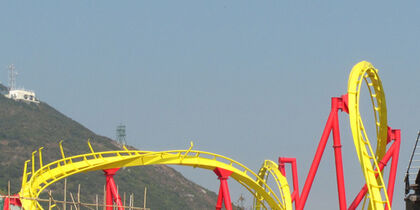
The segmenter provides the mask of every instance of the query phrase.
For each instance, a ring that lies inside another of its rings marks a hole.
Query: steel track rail
[[[233,172],[231,177],[247,188],[253,196],[258,196],[263,198],[270,209],[292,209],[291,199],[284,198],[291,195],[288,186],[287,181],[284,177],[280,178],[282,186],[280,189],[282,197],[279,197],[267,184],[267,183],[251,170],[240,163],[231,159],[217,154],[201,151],[190,150],[176,150],[156,152],[130,150],[99,152],[94,152],[65,158],[52,162],[40,168],[33,173],[27,171],[25,166],[21,190],[18,196],[37,198],[44,189],[54,183],[66,177],[79,173],[106,169],[123,167],[127,167],[149,165],[181,165],[201,168],[209,170],[213,170],[216,168],[222,168]],[[23,209],[42,209],[42,207],[34,200],[22,200]],[[281,203],[283,202],[289,202],[291,203]]]
[[[378,160],[382,159],[386,151],[388,125],[387,124],[387,112],[384,93],[381,81],[378,74],[378,70],[374,68],[374,66],[368,62],[362,61],[354,66],[350,74],[348,85],[348,103],[350,123],[354,142],[358,157],[368,188],[369,208],[378,210],[382,209],[386,206],[391,209],[385,185],[381,173],[373,170],[378,167]],[[360,91],[363,83],[366,83],[369,91],[373,109],[375,121],[377,138],[376,141],[376,151],[374,153],[363,123],[360,113]],[[378,178],[375,178],[375,174],[379,174]]]

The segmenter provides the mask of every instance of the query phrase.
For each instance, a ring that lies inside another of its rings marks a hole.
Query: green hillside
[[[90,152],[86,143],[90,139],[95,151],[118,150],[116,142],[106,137],[97,135],[77,122],[65,116],[45,103],[33,104],[11,100],[0,94],[0,189],[7,190],[7,181],[11,180],[11,192],[16,193],[20,190],[24,161],[30,159],[32,152],[44,146],[43,153],[44,164],[61,158],[58,141],[63,140],[64,151],[67,156]],[[122,197],[123,192],[135,194],[135,206],[143,206],[143,198],[144,188],[147,187],[147,207],[154,209],[214,209],[217,197],[215,193],[201,187],[184,178],[180,173],[167,166],[146,166],[121,169],[114,178],[119,186],[119,191]],[[81,184],[81,202],[94,202],[95,194],[99,194],[100,202],[102,202],[105,179],[101,171],[79,174],[68,178],[68,192],[77,193],[77,184]],[[50,186],[56,200],[63,200],[63,181]],[[6,88],[0,84],[0,93]],[[71,200],[69,193],[67,200]]]

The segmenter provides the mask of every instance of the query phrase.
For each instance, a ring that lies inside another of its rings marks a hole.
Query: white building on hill
[[[11,99],[24,101],[28,102],[39,103],[39,100],[36,98],[35,93],[34,91],[22,89],[17,89],[15,88],[16,84],[16,77],[17,73],[13,64],[12,64],[8,66],[9,70],[9,82],[10,88],[9,92],[5,95],[6,97]]]
[[[10,90],[9,93],[5,96],[8,98],[16,100],[20,100],[30,102],[39,103],[39,100],[36,98],[35,93],[36,92],[28,90],[20,89],[12,89],[14,90]]]

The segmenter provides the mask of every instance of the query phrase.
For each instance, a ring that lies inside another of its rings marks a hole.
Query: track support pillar
[[[389,126],[388,131],[388,143],[393,142],[382,159],[382,160],[378,162],[379,169],[382,172],[384,168],[389,162],[392,158],[389,174],[387,194],[389,199],[390,205],[392,207],[393,196],[395,184],[396,175],[398,162],[400,147],[401,137],[401,133],[400,129],[391,129]],[[358,206],[365,196],[368,190],[366,184],[365,184],[360,191],[350,206],[348,210],[355,210]],[[387,205],[385,209],[388,209]]]
[[[120,168],[115,168],[113,169],[109,169],[103,170],[105,174],[104,174],[106,177],[106,210],[113,210],[113,206],[114,202],[117,204],[118,210],[123,210],[121,198],[118,193],[116,185],[113,177],[119,169]]]
[[[340,210],[344,210],[347,209],[346,204],[346,200],[343,168],[341,148],[341,144],[339,128],[338,111],[348,112],[347,102],[348,98],[347,94],[340,97],[335,97],[331,98],[331,110],[322,135],[312,163],[306,180],[303,188],[301,196],[297,203],[297,208],[295,209],[302,210],[304,207],[307,199],[316,174],[323,154],[331,132],[333,133],[333,145],[335,157],[336,173],[337,182],[337,186],[339,201]]]
[[[297,167],[296,158],[279,157],[278,161],[279,163],[279,169],[282,174],[282,175],[286,177],[285,164],[285,163],[289,163],[291,164],[293,183],[293,191],[291,195],[292,201],[293,202],[295,202],[295,209],[297,209],[299,201],[299,189],[298,176]]]
[[[3,210],[10,210],[10,205],[12,205],[22,207],[21,200],[20,202],[19,196],[20,195],[16,194],[9,197],[5,197],[4,202]]]
[[[220,185],[218,198],[216,206],[216,210],[220,210],[222,209],[223,199],[224,201],[224,202],[226,210],[232,210],[232,206],[231,201],[229,190],[227,180],[232,173],[232,171],[227,170],[220,168],[216,168],[213,170],[216,175],[217,175],[219,180],[220,180]]]

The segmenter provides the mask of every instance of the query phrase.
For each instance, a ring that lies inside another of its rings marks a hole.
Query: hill
[[[85,141],[90,140],[95,151],[118,150],[116,142],[106,137],[98,135],[71,119],[62,114],[44,102],[37,104],[30,104],[12,100],[0,95],[0,189],[7,190],[7,181],[11,180],[11,191],[16,194],[20,189],[24,162],[31,158],[31,153],[43,146],[43,158],[44,164],[61,158],[58,141],[63,140],[64,153],[68,156],[90,152]],[[217,198],[216,194],[188,180],[172,168],[164,165],[155,166],[133,167],[120,170],[114,178],[119,187],[120,195],[124,192],[128,194],[135,193],[135,206],[143,206],[143,198],[144,188],[147,187],[147,207],[153,209],[214,209]],[[95,194],[99,194],[100,201],[103,197],[103,188],[106,180],[101,171],[96,171],[69,177],[67,186],[68,192],[77,193],[77,184],[81,183],[81,202],[95,202]],[[50,186],[56,200],[63,200],[63,181]],[[8,89],[0,84],[0,93]],[[69,193],[67,200],[71,200]]]

